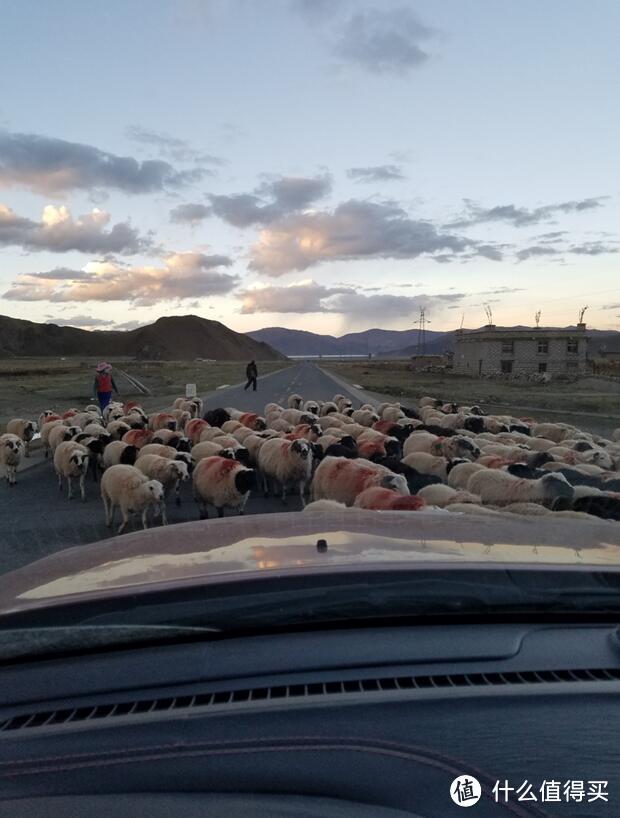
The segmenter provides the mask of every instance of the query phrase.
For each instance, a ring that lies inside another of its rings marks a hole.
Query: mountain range
[[[153,360],[183,360],[201,358],[220,360],[283,360],[285,355],[264,342],[256,340],[247,335],[235,332],[219,322],[192,315],[161,317],[153,323],[130,331],[91,331],[48,323],[38,323],[0,315],[0,357],[15,357],[64,356],[81,355],[105,358],[124,357]]]
[[[414,329],[398,331],[394,330],[370,329],[363,332],[351,333],[338,337],[280,327],[270,327],[247,333],[254,339],[267,343],[287,356],[372,355],[378,357],[408,357],[418,353],[418,330]],[[454,332],[427,331],[424,349],[425,354],[439,354],[454,350]],[[591,354],[596,354],[602,347],[620,351],[620,332],[589,329]],[[524,326],[517,326],[513,329],[524,329]]]

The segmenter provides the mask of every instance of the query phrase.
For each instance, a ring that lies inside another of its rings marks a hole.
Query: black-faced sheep
[[[193,486],[194,498],[199,507],[201,519],[208,518],[208,504],[215,506],[219,517],[223,517],[225,508],[235,509],[242,515],[251,490],[255,487],[256,477],[254,470],[249,469],[238,462],[225,457],[213,456],[201,460],[196,466],[193,477]]]
[[[36,421],[27,420],[20,418],[14,418],[7,423],[7,433],[16,435],[24,442],[24,451],[25,457],[30,457],[30,445],[32,440],[38,429]]]
[[[0,436],[0,464],[4,466],[7,483],[11,486],[17,484],[17,469],[21,460],[25,445],[23,441],[18,435],[11,433],[6,433]]]
[[[571,499],[574,492],[573,488],[563,475],[555,474],[547,474],[538,480],[520,479],[504,471],[496,469],[486,469],[474,473],[470,478],[467,485],[467,491],[480,496],[483,503],[496,506],[502,506],[517,502],[535,502],[552,507],[559,498]]]
[[[63,477],[67,480],[68,492],[68,499],[72,499],[72,480],[77,479],[79,483],[81,499],[85,502],[85,478],[88,470],[90,453],[85,446],[72,440],[59,443],[54,452],[54,467],[58,480],[59,489],[62,490]]]
[[[320,464],[315,473],[313,483],[313,499],[330,499],[352,506],[357,496],[366,489],[375,486],[393,489],[404,495],[409,494],[409,489],[405,477],[394,473],[382,466],[361,458],[353,460],[344,458],[332,457],[326,457]]]
[[[266,441],[259,450],[258,457],[258,465],[263,477],[265,496],[269,495],[269,480],[276,480],[282,487],[282,502],[286,504],[286,493],[288,484],[295,484],[298,488],[302,507],[305,503],[304,492],[312,473],[312,451],[308,441],[301,439],[289,441],[277,438],[273,438]]]

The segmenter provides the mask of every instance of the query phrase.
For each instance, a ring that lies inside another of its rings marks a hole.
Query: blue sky
[[[571,324],[586,303],[590,325],[620,330],[618,159],[620,116],[618,102],[620,5],[612,1],[429,2],[342,0],[177,0],[173,2],[0,2],[0,312],[17,317],[99,327],[132,326],[166,314],[196,313],[244,331],[274,324],[335,334],[375,326],[409,328],[424,305],[435,329],[481,325],[488,302],[498,324],[532,323],[535,310],[542,309],[542,324]]]

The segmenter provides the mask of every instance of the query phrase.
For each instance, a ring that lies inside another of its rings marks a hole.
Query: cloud
[[[430,56],[420,45],[433,36],[434,32],[420,23],[412,10],[404,6],[389,10],[370,9],[356,12],[341,27],[338,38],[334,45],[334,51],[336,55],[347,62],[374,73],[385,73],[402,74],[423,64]]]
[[[542,222],[559,213],[577,213],[601,207],[607,196],[599,196],[576,201],[570,201],[547,205],[532,209],[517,206],[513,204],[499,205],[488,209],[482,208],[471,200],[465,198],[466,212],[465,217],[447,224],[446,228],[465,227],[488,222],[500,221],[509,223],[516,227],[526,226]]]
[[[404,210],[392,203],[378,203],[356,200],[350,200],[339,205],[332,211],[315,211],[291,215],[271,224],[260,233],[259,240],[251,247],[249,268],[273,276],[279,276],[294,270],[302,271],[321,262],[330,261],[381,258],[415,258],[423,254],[432,254],[445,250],[455,254],[471,249],[476,254],[476,242],[448,233],[440,233],[430,222],[410,219]]]
[[[580,255],[588,255],[593,256],[610,253],[618,253],[620,249],[617,244],[611,243],[606,243],[599,241],[589,242],[580,245],[573,245],[568,248],[567,252]]]
[[[80,189],[90,190],[114,188],[130,194],[150,193],[170,189],[175,189],[199,181],[206,174],[202,168],[179,171],[164,160],[146,160],[141,162],[132,157],[121,157],[92,146],[34,134],[13,133],[0,130],[0,187],[20,186],[38,193],[57,194]]]
[[[610,305],[602,306],[601,309],[606,310],[616,309],[620,308],[620,303],[615,303]]]
[[[195,149],[185,140],[135,125],[130,125],[125,132],[128,138],[139,143],[152,146],[158,150],[159,154],[176,162],[193,162],[222,165],[224,161],[218,157]],[[209,175],[213,175],[213,171],[208,171]]]
[[[331,178],[327,175],[313,177],[279,177],[264,182],[251,193],[224,195],[209,194],[208,198],[211,204],[212,213],[233,226],[244,228],[256,224],[268,224],[286,215],[306,208],[315,201],[327,195],[331,189]]]
[[[355,167],[347,170],[347,176],[360,182],[377,182],[397,180],[401,180],[405,178],[399,165],[387,164],[386,165],[363,167]]]
[[[515,257],[520,261],[524,261],[534,257],[549,256],[561,253],[561,251],[551,247],[539,245],[532,245],[534,246],[527,247],[517,252]]]
[[[49,318],[45,323],[61,326],[72,326],[81,328],[110,326],[111,322],[110,319],[103,319],[85,315],[75,315],[67,318]]]
[[[211,214],[211,208],[201,203],[189,203],[179,205],[170,211],[170,222],[196,224],[205,219]]]
[[[450,293],[431,295],[402,296],[389,294],[369,295],[352,286],[328,287],[309,280],[282,286],[268,286],[239,292],[237,296],[242,302],[241,312],[245,314],[258,313],[334,313],[361,318],[375,318],[379,314],[383,320],[387,321],[412,315],[422,306],[428,309],[440,310],[447,304],[461,300],[466,296],[461,293]]]
[[[80,216],[74,220],[66,206],[57,207],[50,205],[44,207],[40,223],[20,216],[5,205],[0,204],[0,246],[19,246],[28,251],[38,251],[65,252],[73,250],[94,254],[105,254],[109,253],[132,254],[142,251],[151,245],[151,238],[141,238],[137,231],[126,222],[121,222],[112,226],[110,230],[104,230],[110,221],[110,213],[95,207],[90,213]]]
[[[76,276],[58,278],[54,269],[49,275],[45,273],[23,274],[19,275],[2,297],[11,300],[32,301],[47,300],[53,302],[118,301],[126,301],[141,305],[151,305],[157,302],[228,294],[238,283],[239,277],[221,272],[219,268],[232,265],[232,261],[226,256],[188,252],[168,255],[163,266],[126,266],[106,261],[89,263],[84,271],[76,271]]]
[[[247,290],[239,292],[237,297],[242,300],[241,314],[248,314],[265,312],[290,313],[301,313],[324,312],[329,311],[323,300],[340,293],[349,293],[353,291],[348,287],[326,287],[318,284],[314,281],[304,281],[285,286],[270,286]]]

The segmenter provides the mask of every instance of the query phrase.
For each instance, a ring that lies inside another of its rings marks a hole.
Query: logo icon
[[[474,777],[470,775],[461,775],[454,779],[450,788],[450,794],[454,803],[462,807],[470,807],[477,803],[481,796],[481,786],[478,780]]]

